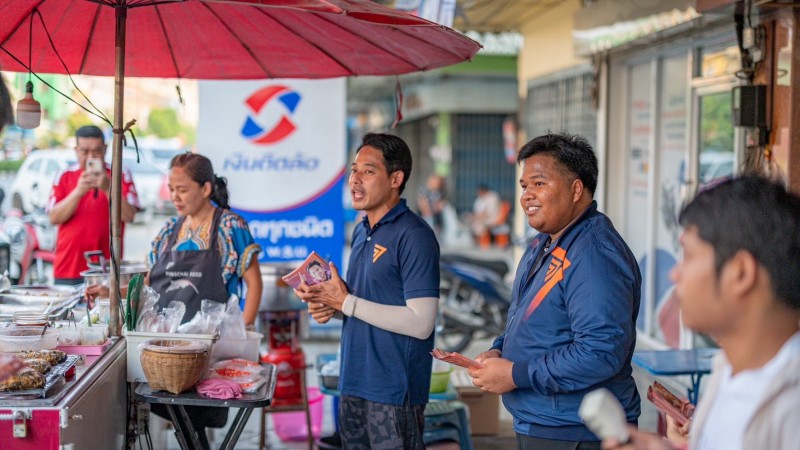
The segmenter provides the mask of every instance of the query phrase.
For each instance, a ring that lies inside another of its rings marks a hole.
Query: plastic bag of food
[[[240,359],[232,359],[220,361],[212,365],[209,369],[206,378],[219,378],[229,380],[237,383],[241,387],[243,392],[248,393],[256,392],[267,380],[265,368],[256,362]]]
[[[220,339],[246,339],[247,337],[242,311],[239,305],[239,298],[235,295],[231,295],[226,305],[224,316],[220,328]]]
[[[153,289],[148,286],[144,286],[141,290],[138,306],[138,312],[136,318],[136,331],[153,332],[158,332],[160,325],[158,317],[158,305],[159,295]]]
[[[222,321],[224,316],[225,304],[211,300],[205,299],[201,301],[201,310],[189,321],[180,325],[177,330],[178,333],[193,334],[216,334]]]

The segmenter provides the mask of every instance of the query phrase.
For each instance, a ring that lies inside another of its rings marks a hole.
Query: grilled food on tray
[[[62,362],[66,359],[66,355],[64,352],[57,350],[38,350],[36,351],[23,351],[12,353],[16,356],[22,359],[45,359],[52,367]]]
[[[52,365],[46,360],[42,358],[32,358],[30,359],[26,359],[22,361],[31,368],[44,375],[52,368]]]
[[[31,368],[26,368],[17,374],[10,377],[0,383],[0,391],[16,391],[44,388],[46,380],[44,375]]]

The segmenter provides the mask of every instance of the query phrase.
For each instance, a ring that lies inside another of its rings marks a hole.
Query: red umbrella
[[[0,66],[3,70],[22,71],[28,70],[8,55],[12,54],[26,64],[31,43],[29,34],[31,15],[38,10],[44,23],[44,28],[38,16],[33,17],[32,69],[41,73],[65,73],[64,67],[51,47],[46,29],[70,74],[113,76],[118,73],[115,66],[115,11],[127,14],[127,30],[125,34],[125,76],[212,79],[324,78],[358,75],[392,75],[432,69],[457,63],[471,58],[479,48],[478,44],[451,29],[366,0],[230,0],[226,1],[104,0],[1,0],[0,5],[0,47]]]
[[[30,57],[30,69],[40,73],[62,73],[116,76],[112,167],[112,244],[111,315],[118,317],[118,270],[120,235],[121,162],[124,76],[214,79],[323,78],[357,75],[392,75],[442,67],[470,59],[480,48],[479,44],[448,28],[366,0],[0,0],[0,65],[4,70],[25,71]],[[119,323],[112,322],[111,334],[119,335]]]

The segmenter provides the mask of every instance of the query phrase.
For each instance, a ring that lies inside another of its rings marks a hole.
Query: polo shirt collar
[[[398,204],[396,205],[380,219],[376,225],[395,221],[399,217],[409,209],[406,203],[406,199],[401,198]],[[367,214],[363,216],[362,222],[363,226],[369,229],[370,227]]]

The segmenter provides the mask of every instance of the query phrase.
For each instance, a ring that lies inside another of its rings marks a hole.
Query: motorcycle
[[[511,287],[504,281],[510,266],[503,260],[484,260],[463,255],[443,254],[440,258],[441,281],[440,290],[439,315],[437,325],[437,346],[448,351],[462,352],[470,343],[474,337],[496,336],[504,332],[506,318],[511,302]]]
[[[24,216],[21,210],[13,208],[7,212],[1,229],[8,237],[10,241],[11,258],[9,272],[13,283],[29,285],[34,284],[44,284],[51,285],[54,281],[53,268],[57,230],[50,222],[48,215],[40,210]]]

